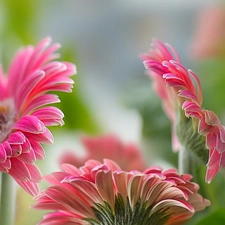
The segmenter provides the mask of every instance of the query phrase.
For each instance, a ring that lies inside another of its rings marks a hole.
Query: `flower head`
[[[94,159],[100,161],[106,158],[110,159],[114,161],[123,169],[128,171],[134,169],[138,170],[142,170],[147,167],[140,150],[135,144],[131,143],[123,143],[119,138],[114,135],[107,135],[105,136],[89,137],[87,136],[82,138],[82,143],[85,148],[86,152],[86,156],[82,158],[76,155],[74,152],[70,151],[64,152],[60,157],[60,164],[69,163],[77,167],[83,166],[85,162],[90,159]]]
[[[158,167],[151,167],[142,172],[135,170],[128,172],[122,170],[115,162],[105,159],[103,164],[97,161],[91,160],[87,161],[83,167],[77,168],[69,164],[62,165],[63,171],[53,173],[44,179],[52,185],[36,197],[37,203],[34,207],[37,209],[51,210],[55,210],[54,212],[47,214],[39,224],[40,225],[55,224],[59,225],[68,224],[72,225],[95,224],[107,225],[122,224],[139,224],[146,225],[150,224],[159,225],[174,225],[183,224],[195,214],[195,212],[199,211],[210,205],[210,202],[197,193],[199,186],[195,183],[191,182],[191,176],[187,174],[181,175],[177,174],[176,169],[163,170]]]
[[[178,126],[176,126],[178,138],[183,144],[200,156],[205,155],[205,152],[200,143],[204,143],[209,150],[209,156],[207,166],[206,179],[207,183],[211,181],[218,171],[219,167],[225,167],[225,128],[220,121],[214,112],[208,110],[202,109],[202,102],[203,102],[201,85],[198,77],[194,72],[185,68],[177,58],[168,59],[168,46],[156,40],[153,45],[154,51],[150,51],[149,56],[144,58],[146,59],[144,63],[147,69],[154,72],[158,78],[156,79],[163,79],[164,83],[160,83],[162,89],[169,89],[167,99],[164,98],[163,101],[167,101],[175,103],[177,109],[172,111],[176,117],[175,119]],[[182,109],[187,119],[177,119],[177,110],[180,118],[184,115],[179,115]],[[160,60],[156,57],[157,55],[161,56]],[[205,139],[200,138],[202,134]],[[176,97],[174,99],[174,93],[176,93]],[[190,116],[193,119],[189,119]]]
[[[172,145],[173,150],[176,151],[180,148],[180,142],[176,134],[175,129],[176,118],[177,102],[179,105],[179,99],[177,96],[177,94],[173,89],[169,88],[165,88],[165,82],[163,78],[163,74],[169,72],[167,68],[162,65],[162,62],[165,60],[169,61],[170,60],[176,60],[177,62],[181,62],[178,55],[173,47],[169,45],[165,45],[158,40],[155,40],[152,44],[150,50],[149,48],[149,53],[145,53],[140,55],[141,59],[148,63],[148,67],[151,67],[151,70],[148,70],[148,74],[151,78],[153,83],[153,87],[158,96],[162,99],[163,108],[166,114],[171,121]]]
[[[76,68],[72,63],[53,61],[59,56],[54,52],[61,46],[57,44],[50,45],[51,39],[46,37],[35,47],[31,46],[21,49],[15,56],[9,68],[8,73],[4,75],[2,69],[0,71],[0,158],[0,171],[10,174],[18,184],[31,194],[35,195],[38,190],[37,183],[41,178],[41,174],[34,162],[38,159],[43,159],[45,155],[41,143],[53,143],[53,136],[46,126],[63,125],[63,114],[58,108],[47,105],[59,102],[58,96],[54,94],[49,94],[50,91],[70,92],[72,87],[73,81],[70,76],[76,73]]]

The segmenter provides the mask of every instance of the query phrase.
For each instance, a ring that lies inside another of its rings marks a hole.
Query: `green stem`
[[[178,170],[180,174],[184,174],[186,173],[191,174],[192,172],[191,164],[191,160],[190,153],[185,149],[186,148],[182,146],[179,150],[178,157]]]
[[[13,225],[14,215],[14,201],[15,197],[14,192],[14,183],[12,178],[6,173],[2,173],[1,176],[1,198],[0,217],[0,225]]]

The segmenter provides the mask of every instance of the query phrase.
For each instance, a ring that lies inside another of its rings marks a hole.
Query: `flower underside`
[[[115,199],[115,205],[113,210],[108,203],[104,201],[104,205],[97,203],[95,203],[95,207],[91,207],[95,213],[97,219],[87,218],[83,219],[86,220],[91,225],[141,225],[163,225],[172,215],[168,212],[166,208],[165,208],[161,211],[151,213],[153,207],[147,206],[147,202],[143,203],[139,199],[133,208],[131,206],[127,197],[126,204],[123,200],[120,194],[118,194]]]
[[[185,117],[183,112],[180,109],[178,113],[177,111],[178,117],[183,117],[182,119],[178,120],[177,124],[175,126],[176,133],[178,137],[180,142],[191,154],[194,158],[196,158],[205,164],[207,163],[209,154],[207,150],[208,150],[205,143],[205,137],[199,134],[195,126],[196,119],[194,118],[189,118]]]

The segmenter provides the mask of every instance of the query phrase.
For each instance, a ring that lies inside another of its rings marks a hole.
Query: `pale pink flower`
[[[11,175],[17,183],[29,193],[33,195],[37,194],[38,190],[37,182],[41,179],[41,174],[34,162],[38,159],[43,159],[45,155],[44,151],[41,145],[43,143],[53,143],[53,136],[46,126],[63,125],[63,114],[58,108],[48,105],[60,101],[57,95],[47,93],[51,91],[71,92],[73,81],[70,76],[76,73],[75,67],[72,63],[52,61],[59,57],[55,51],[61,46],[57,44],[50,45],[51,39],[46,37],[35,47],[31,46],[21,49],[15,56],[9,68],[7,75],[4,75],[2,69],[0,71],[0,158],[0,171]]]
[[[129,142],[129,143],[122,142],[117,136],[113,135],[106,135],[104,136],[89,137],[87,136],[81,139],[82,143],[86,150],[86,154],[84,157],[80,157],[80,156],[71,151],[67,151],[62,154],[59,159],[59,163],[61,164],[65,163],[69,163],[77,167],[83,166],[85,162],[90,159],[94,159],[100,161],[106,158],[110,159],[114,161],[123,169],[128,171],[133,169],[140,170],[144,170],[147,166],[144,159],[140,149],[133,143]]]
[[[167,54],[166,54],[161,50],[167,48],[167,46],[156,40],[153,47],[157,48],[156,52],[160,52],[161,56],[165,55],[164,60],[161,59],[160,62],[154,56],[154,51],[152,56],[152,52],[148,53],[151,55],[144,63],[147,69],[152,71],[165,81],[164,88],[167,89],[173,89],[168,92],[171,93],[172,91],[177,93],[177,97],[174,98],[174,95],[167,96],[171,101],[178,102],[177,107],[181,107],[184,111],[187,118],[192,117],[193,119],[193,128],[195,127],[197,121],[198,133],[206,137],[206,145],[209,150],[209,157],[207,165],[206,180],[208,183],[212,180],[218,171],[220,167],[225,167],[225,127],[221,123],[215,113],[211,111],[202,109],[202,92],[201,85],[199,79],[196,74],[192,71],[187,69],[178,61],[173,60],[168,60]],[[159,68],[158,63],[161,63]],[[193,129],[194,134],[195,130]]]
[[[151,167],[142,172],[135,170],[128,172],[122,170],[115,162],[105,159],[103,164],[94,160],[88,160],[83,167],[77,168],[69,164],[62,165],[63,171],[53,173],[44,179],[52,185],[44,191],[40,192],[36,199],[37,203],[34,208],[54,211],[44,216],[43,220],[38,223],[38,225],[72,225],[105,224],[109,225],[120,224],[138,224],[147,225],[151,224],[170,225],[178,225],[183,224],[193,216],[197,212],[205,209],[205,207],[210,205],[210,201],[202,197],[198,192],[199,186],[195,183],[191,182],[191,175],[185,174],[180,176],[175,169],[163,170],[158,167]]]
[[[205,7],[198,13],[196,21],[196,26],[190,50],[191,56],[194,56],[196,58],[201,58],[201,59],[221,56],[225,54],[225,8],[224,4],[218,4],[218,3],[213,5],[209,5]]]
[[[173,89],[169,88],[165,88],[165,82],[162,75],[169,72],[167,68],[162,65],[162,62],[165,60],[169,61],[170,60],[174,60],[178,62],[180,62],[179,56],[173,48],[173,47],[168,44],[166,44],[166,46],[158,40],[155,40],[152,44],[150,49],[148,53],[141,54],[140,56],[142,60],[147,61],[149,66],[151,65],[151,70],[152,71],[148,70],[148,74],[151,78],[153,83],[153,87],[158,96],[161,98],[164,110],[171,122],[172,144],[172,149],[177,152],[181,145],[175,131],[176,113],[177,103],[179,103],[179,101],[174,101],[175,97],[177,100],[177,94]]]

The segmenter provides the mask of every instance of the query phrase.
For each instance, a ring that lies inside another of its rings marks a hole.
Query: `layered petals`
[[[204,209],[205,207],[210,205],[210,201],[202,197],[198,192],[199,186],[195,183],[191,182],[191,176],[187,174],[181,175],[177,174],[176,169],[164,170],[158,167],[151,167],[142,172],[136,170],[128,172],[122,170],[113,161],[107,160],[102,164],[97,161],[91,160],[86,163],[83,167],[77,168],[69,164],[63,164],[64,171],[54,173],[44,178],[52,185],[44,191],[40,192],[36,199],[37,203],[33,208],[47,210],[54,210],[54,212],[45,215],[38,225],[56,224],[60,225],[67,224],[81,225],[92,224],[106,224],[110,225],[117,224],[133,224],[136,220],[139,224],[146,225],[154,223],[158,224],[167,225],[183,224],[192,217],[195,213]]]
[[[9,173],[17,182],[21,186],[30,194],[36,195],[38,191],[38,187],[36,183],[43,177],[34,162],[38,159],[43,159],[45,154],[41,144],[53,142],[53,136],[46,126],[63,125],[63,113],[54,106],[48,106],[50,104],[59,102],[58,95],[48,93],[52,91],[71,92],[73,81],[70,77],[76,73],[76,66],[70,63],[54,61],[59,55],[55,52],[60,46],[58,43],[51,45],[51,38],[46,37],[36,47],[28,46],[19,50],[12,61],[6,76],[0,70],[0,85],[1,89],[0,100],[0,171]]]
[[[206,181],[210,182],[216,174],[219,168],[220,167],[224,167],[225,164],[223,155],[225,154],[225,130],[219,119],[215,113],[209,110],[202,109],[202,105],[203,99],[202,94],[202,90],[199,78],[194,72],[185,68],[181,63],[179,59],[178,60],[169,56],[167,45],[156,40],[153,44],[153,50],[151,50],[144,59],[144,66],[152,73],[157,73],[158,80],[163,79],[164,83],[157,81],[160,86],[160,90],[166,89],[170,89],[167,93],[166,98],[159,94],[163,101],[163,104],[167,106],[166,112],[171,111],[174,115],[176,112],[177,106],[184,110],[185,116],[197,119],[198,123],[198,128],[197,132],[201,135],[205,136],[206,142],[206,146],[210,152],[207,166]],[[174,125],[176,118],[171,120]],[[212,160],[214,165],[213,170],[210,165],[212,165]],[[215,157],[220,159],[215,161]],[[167,107],[171,105],[175,107]]]

